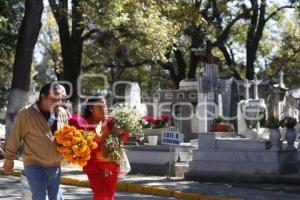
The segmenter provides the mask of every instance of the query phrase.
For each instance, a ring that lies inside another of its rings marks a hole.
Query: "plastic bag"
[[[119,168],[119,172],[118,176],[125,176],[131,171],[131,167],[129,161],[127,157],[124,149],[122,148],[121,156],[120,161]]]

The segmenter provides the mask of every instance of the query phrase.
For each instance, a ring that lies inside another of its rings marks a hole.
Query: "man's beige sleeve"
[[[5,156],[7,160],[12,160],[16,158],[16,154],[20,144],[23,138],[24,130],[24,124],[23,119],[21,111],[20,113],[18,113],[13,123],[11,131],[9,135],[5,150]]]

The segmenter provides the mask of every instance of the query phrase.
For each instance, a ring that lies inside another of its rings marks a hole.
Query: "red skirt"
[[[94,194],[93,200],[114,200],[114,194],[116,189],[118,176],[119,165],[115,163],[111,162],[101,162],[98,161],[94,162],[89,162],[87,166],[84,168],[84,172],[87,174],[89,181],[91,187]]]

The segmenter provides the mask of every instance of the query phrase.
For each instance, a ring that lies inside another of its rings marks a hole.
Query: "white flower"
[[[125,130],[129,132],[129,136],[131,137],[135,137],[137,139],[142,139],[143,137],[142,124],[141,125],[142,114],[135,108],[129,108],[122,104],[121,104],[117,106],[112,113],[112,116],[115,122],[115,124],[116,126]]]

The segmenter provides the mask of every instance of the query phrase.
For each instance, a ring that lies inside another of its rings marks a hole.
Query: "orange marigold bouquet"
[[[92,150],[97,148],[97,144],[94,140],[95,134],[92,132],[85,131],[77,129],[74,126],[66,125],[64,127],[58,130],[54,133],[54,136],[58,145],[57,144],[57,148],[58,152],[62,153],[65,159],[71,163],[80,165],[82,167],[86,165],[88,160],[90,159],[90,155]]]

